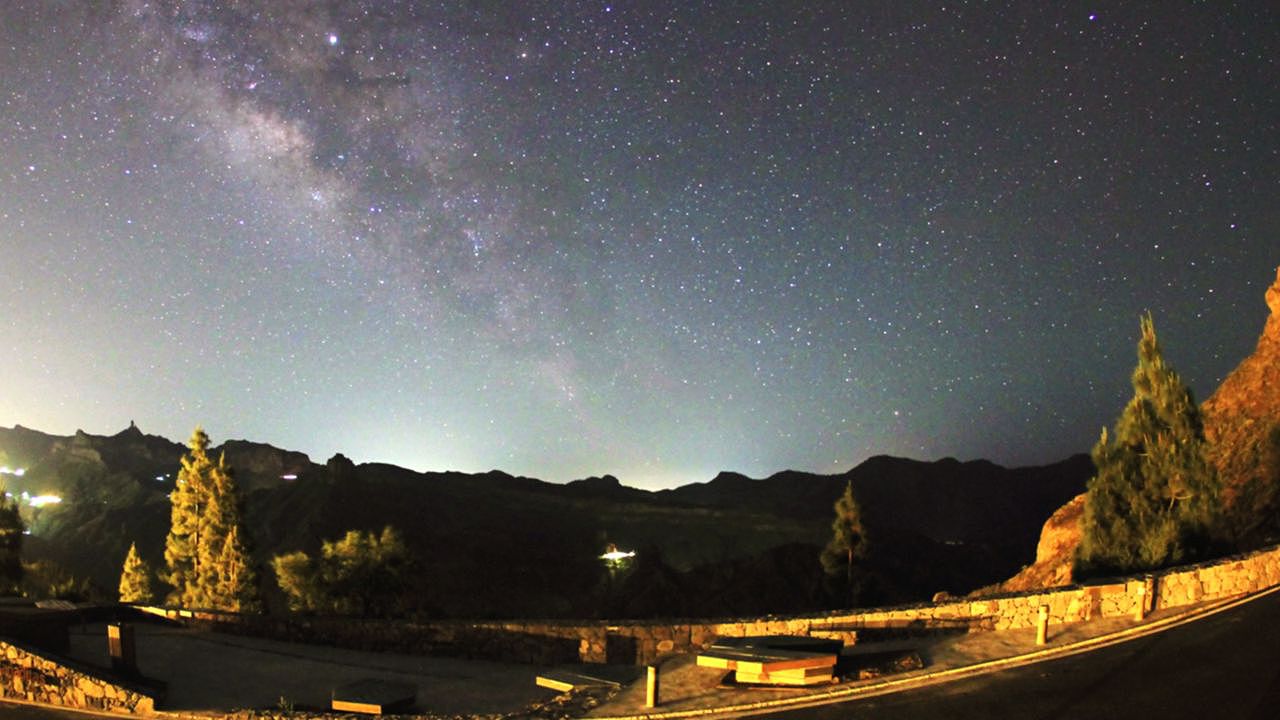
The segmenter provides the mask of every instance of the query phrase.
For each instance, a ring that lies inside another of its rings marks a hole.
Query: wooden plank
[[[753,660],[742,660],[737,662],[735,670],[757,673],[772,673],[780,671],[795,669],[830,667],[835,665],[837,660],[836,655],[821,655],[808,657],[792,658],[761,658]]]
[[[735,678],[739,683],[799,686],[815,685],[830,682],[834,676],[829,668],[824,672],[820,669],[810,669],[819,671],[815,674],[802,673],[797,675],[797,671],[787,671],[772,673],[756,673],[744,672],[740,670],[735,673]]]
[[[354,712],[370,714],[385,714],[406,710],[412,707],[416,699],[417,688],[411,684],[372,679],[364,679],[333,689],[331,696],[331,706],[334,711]]]
[[[572,671],[565,669],[553,669],[539,675],[535,679],[535,683],[539,686],[562,692],[566,692],[576,689],[608,687],[617,688],[621,686],[620,682]]]
[[[696,659],[697,666],[731,670],[736,669],[737,660],[725,657],[718,654],[699,654]]]
[[[837,656],[833,654],[819,654],[785,651],[749,652],[719,651],[699,654],[696,661],[698,666],[757,673],[770,673],[782,670],[829,667],[836,665]]]
[[[809,636],[795,635],[775,635],[732,637],[717,637],[708,648],[712,652],[725,650],[732,651],[749,651],[764,652],[773,650],[805,652],[819,654],[838,654],[843,646],[842,639],[819,636],[811,630]]]
[[[576,686],[572,683],[540,675],[535,678],[536,685],[542,687],[554,690],[558,692],[568,692],[574,690]]]

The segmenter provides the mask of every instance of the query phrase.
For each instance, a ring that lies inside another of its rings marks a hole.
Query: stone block
[[[103,697],[105,692],[101,684],[89,678],[81,678],[76,684],[77,689],[82,692],[88,697]]]

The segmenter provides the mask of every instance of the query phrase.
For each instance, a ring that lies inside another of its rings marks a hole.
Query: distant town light
[[[25,475],[25,468],[11,468],[7,466],[0,466],[0,474],[9,474],[18,477]]]
[[[618,565],[621,561],[635,556],[635,551],[622,551],[615,543],[609,542],[605,548],[605,552],[598,558],[613,566]]]
[[[291,481],[296,480],[298,476],[295,474],[285,474],[281,476],[281,480]]]
[[[27,498],[27,503],[32,507],[38,508],[53,504],[58,504],[62,502],[62,498],[55,495],[46,494]]]

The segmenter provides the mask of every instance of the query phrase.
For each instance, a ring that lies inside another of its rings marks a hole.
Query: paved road
[[[771,713],[771,717],[810,720],[896,719],[1037,718],[1048,720],[1083,718],[1122,718],[1268,720],[1280,717],[1280,593],[1275,593],[1221,614],[1140,639],[1088,653],[910,692],[785,713]]]
[[[119,716],[96,715],[84,713],[33,706],[0,702],[0,717],[4,720],[94,720],[94,718],[118,718]]]

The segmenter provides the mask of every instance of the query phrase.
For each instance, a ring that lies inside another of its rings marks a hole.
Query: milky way
[[[991,459],[1008,464],[1046,463],[1085,450],[1124,405],[1141,311],[1152,310],[1169,360],[1204,398],[1251,349],[1267,312],[1261,296],[1280,262],[1278,11],[1269,3],[1032,3],[348,2],[67,2],[11,0],[0,5],[0,331],[5,345],[0,424],[112,434],[134,420],[145,431],[181,438],[201,422],[216,441],[241,436],[311,453],[320,462],[335,452],[422,469],[503,470],[559,481],[608,472],[641,487],[705,480],[722,468],[762,476],[785,468],[841,472],[873,454]]]

